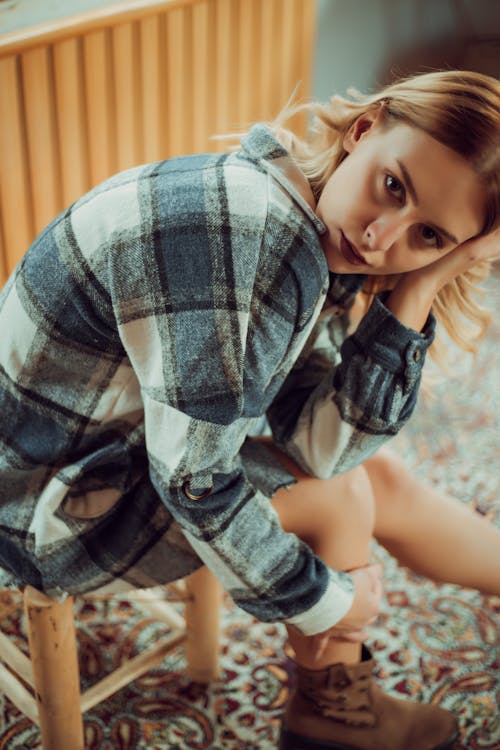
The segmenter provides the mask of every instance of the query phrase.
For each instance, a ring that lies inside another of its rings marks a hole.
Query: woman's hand
[[[386,300],[385,304],[403,324],[416,330],[421,331],[426,321],[436,295],[445,285],[478,263],[484,260],[492,260],[500,256],[500,228],[497,229],[484,236],[463,243],[441,258],[428,265],[407,273],[403,274]]]
[[[500,257],[500,227],[485,235],[468,241],[460,245],[440,259],[429,265],[408,274],[418,280],[425,279],[430,285],[435,295],[448,283],[478,263],[484,260],[492,260]]]
[[[382,567],[377,563],[350,571],[354,581],[354,600],[351,608],[345,616],[333,627],[312,637],[315,660],[320,659],[330,639],[354,642],[361,642],[367,638],[365,627],[376,620],[379,610],[383,592],[382,583]]]

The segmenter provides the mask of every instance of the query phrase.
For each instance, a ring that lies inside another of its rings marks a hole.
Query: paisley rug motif
[[[182,649],[170,655],[165,662],[84,715],[87,750],[271,750],[277,747],[280,720],[293,680],[293,665],[283,626],[258,623],[226,599],[222,614],[221,679],[207,686],[192,683],[182,673],[184,662]],[[370,644],[377,662],[377,679],[392,695],[439,704],[456,712],[462,734],[455,750],[500,750],[500,597],[488,597],[456,586],[435,584],[401,567],[384,549],[374,542],[373,555],[385,565],[385,597],[378,623],[371,630]],[[500,526],[499,406],[500,324],[497,319],[473,364],[462,353],[454,357],[452,377],[432,387],[431,398],[421,397],[413,419],[392,444],[419,475],[462,500]],[[166,628],[122,597],[105,601],[78,600],[77,607],[82,682],[86,687],[166,632]],[[39,731],[6,699],[0,695],[0,750],[40,750]],[[16,644],[24,644],[24,624],[20,612],[20,596],[14,592],[0,592],[0,623]],[[496,293],[498,314],[498,279],[492,288]]]

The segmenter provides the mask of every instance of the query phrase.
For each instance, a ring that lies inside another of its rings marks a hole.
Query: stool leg
[[[185,612],[187,631],[187,639],[185,645],[185,650],[187,665],[186,672],[191,679],[198,682],[209,682],[219,676],[220,626],[220,612],[222,596],[222,590],[220,584],[207,567],[203,567],[185,579],[188,596]]]
[[[75,628],[73,614],[73,600],[70,596],[64,603],[54,601],[32,587],[26,587],[24,598],[30,652],[34,675],[35,693],[38,708],[43,750],[84,750],[83,726],[81,713],[79,675]]]

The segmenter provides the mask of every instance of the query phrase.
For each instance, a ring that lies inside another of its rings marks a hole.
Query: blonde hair
[[[294,158],[308,179],[317,200],[328,179],[347,155],[343,145],[344,137],[357,119],[364,114],[382,108],[386,123],[405,122],[419,128],[464,157],[475,170],[486,188],[487,205],[481,234],[485,234],[498,225],[500,218],[500,82],[492,77],[473,72],[452,70],[427,73],[396,81],[375,94],[365,96],[349,90],[350,100],[335,95],[327,104],[313,103],[286,107],[272,125],[280,134]],[[483,338],[491,319],[491,314],[477,303],[473,296],[485,293],[477,284],[489,275],[490,262],[482,261],[446,285],[435,298],[433,311],[453,341],[467,351],[475,352],[479,341]],[[397,277],[368,277],[365,287],[369,302],[377,291],[393,287]],[[307,113],[309,121],[305,135],[295,135],[283,127],[290,117]],[[432,346],[431,351],[436,359],[442,360],[438,347]]]

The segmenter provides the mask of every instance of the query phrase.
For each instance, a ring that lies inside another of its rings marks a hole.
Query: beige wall
[[[426,67],[463,67],[475,69],[500,77],[500,0],[317,0],[317,42],[313,90],[316,97],[326,99],[334,93],[344,93],[349,86],[354,86],[363,91],[371,91],[389,78],[391,70],[405,72]]]

